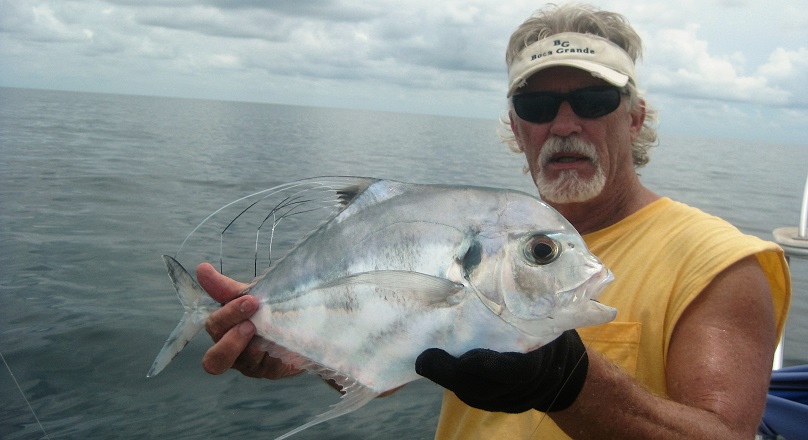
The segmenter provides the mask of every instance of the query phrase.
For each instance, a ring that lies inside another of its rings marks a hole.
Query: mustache
[[[599,158],[597,151],[594,145],[576,136],[566,137],[553,136],[546,140],[541,149],[539,157],[539,162],[542,166],[546,165],[559,155],[568,154],[573,154],[587,157],[593,164],[597,165]]]

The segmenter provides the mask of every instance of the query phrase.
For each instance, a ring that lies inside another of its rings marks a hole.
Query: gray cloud
[[[502,112],[505,74],[503,52],[509,33],[540,4],[525,1],[501,2],[494,0],[413,0],[405,2],[354,0],[275,0],[271,1],[179,0],[0,0],[0,85],[140,93],[339,106],[490,117],[497,117]],[[789,113],[768,112],[785,120],[808,116],[808,12],[786,0],[709,2],[684,0],[672,11],[668,2],[657,0],[639,3],[625,0],[605,0],[600,6],[625,13],[646,40],[646,55],[640,68],[641,84],[663,103],[698,102],[693,111],[712,118],[721,114],[769,114],[749,111],[749,107],[789,109]]]

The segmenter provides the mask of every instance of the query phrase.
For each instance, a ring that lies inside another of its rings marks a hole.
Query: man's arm
[[[763,413],[776,341],[774,313],[769,285],[756,259],[749,257],[731,266],[719,275],[689,306],[678,322],[670,343],[667,360],[668,397],[654,395],[598,353],[589,350],[590,364],[586,382],[576,402],[567,410],[550,413],[553,420],[573,438],[665,439],[695,438],[726,439],[753,438]]]

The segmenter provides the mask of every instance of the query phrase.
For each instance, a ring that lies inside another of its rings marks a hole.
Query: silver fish
[[[252,283],[246,292],[259,298],[259,309],[252,319],[269,355],[338,383],[345,392],[339,403],[313,420],[277,438],[282,439],[314,425],[358,409],[382,393],[418,379],[414,366],[415,358],[427,348],[439,347],[456,356],[478,347],[502,351],[528,352],[549,342],[568,329],[612,321],[617,311],[594,300],[613,276],[587,248],[579,234],[560,214],[533,196],[520,192],[487,188],[410,184],[393,181],[351,177],[305,179],[240,198],[252,204],[242,213],[260,211],[255,230],[268,223],[272,229],[293,215],[318,210],[329,212],[325,221]],[[186,313],[154,362],[148,376],[158,374],[204,325],[205,318],[220,305],[212,301],[176,260],[164,256],[170,275]],[[257,207],[273,199],[268,215]]]

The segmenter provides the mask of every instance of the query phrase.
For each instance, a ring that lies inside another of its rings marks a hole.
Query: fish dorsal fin
[[[344,187],[334,188],[334,190],[340,203],[343,208],[348,205],[360,194],[367,188],[372,181],[367,181],[363,180],[358,182],[343,186]]]
[[[464,291],[465,286],[446,279],[412,271],[382,270],[381,271],[363,272],[336,279],[319,286],[314,290],[338,289],[349,286],[367,286],[373,288],[378,288],[397,292],[405,298],[432,306],[444,303],[453,304],[452,298],[456,298],[456,295]]]
[[[298,243],[302,242],[324,224],[344,211],[371,186],[380,180],[371,178],[339,176],[303,179],[256,192],[225,204],[209,215],[188,234],[177,251],[177,257],[181,254],[188,254],[188,258],[197,258],[201,261],[210,261],[210,249],[219,248],[220,270],[235,278],[255,277],[276,262]],[[244,249],[254,248],[254,255],[245,254]],[[251,266],[245,265],[249,258],[253,260]],[[252,271],[239,273],[233,270]]]
[[[317,416],[308,422],[276,438],[275,440],[285,439],[301,431],[318,424],[354,411],[362,407],[380,394],[351,377],[322,365],[272,342],[266,341],[262,347],[270,356],[281,360],[283,363],[319,376],[328,381],[332,381],[340,386],[343,394],[339,403],[331,406],[329,410]]]

